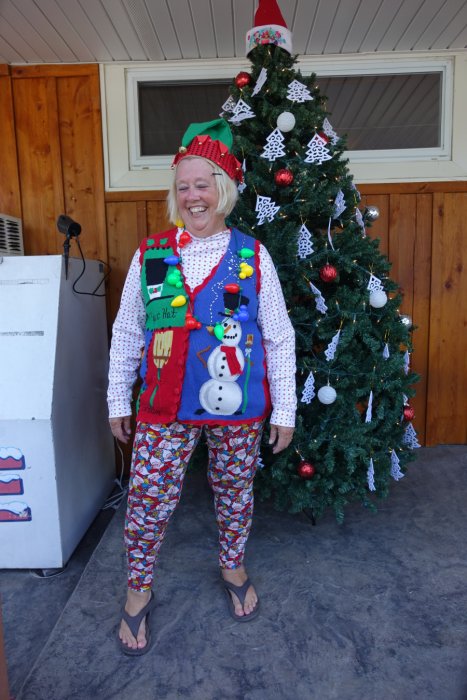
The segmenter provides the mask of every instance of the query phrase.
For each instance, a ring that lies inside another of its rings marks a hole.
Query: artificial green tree
[[[272,497],[277,508],[293,512],[306,511],[318,517],[330,506],[342,522],[345,505],[356,499],[375,510],[375,496],[387,496],[391,480],[401,478],[418,442],[411,421],[413,410],[409,403],[416,377],[409,368],[411,345],[411,319],[400,314],[401,295],[397,284],[389,278],[390,263],[379,249],[379,242],[368,237],[369,212],[362,207],[344,156],[345,141],[334,132],[314,75],[304,77],[296,67],[296,59],[280,47],[270,44],[255,47],[250,54],[251,70],[237,75],[223,109],[234,134],[234,152],[244,167],[245,185],[229,223],[258,238],[266,246],[275,262],[296,334],[298,417],[293,445],[274,458],[264,450],[265,469],[259,471],[256,482],[260,497]]]

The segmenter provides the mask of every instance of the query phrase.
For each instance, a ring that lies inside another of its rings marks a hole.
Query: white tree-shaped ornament
[[[309,282],[311,290],[315,297],[315,301],[317,310],[322,314],[326,314],[328,308],[325,302],[325,300],[320,291],[312,282]]]
[[[311,371],[305,383],[303,391],[301,400],[303,403],[310,404],[312,400],[315,396],[315,381],[313,373]]]
[[[346,207],[345,197],[343,191],[339,190],[334,203],[333,216],[334,219],[338,219],[341,214],[345,211]]]
[[[356,206],[355,213],[355,220],[362,230],[362,236],[366,236],[366,231],[363,217],[361,212],[359,208],[357,207]]]
[[[245,189],[247,187],[246,183],[245,178],[244,178],[242,183],[239,183],[237,187],[238,190],[241,195]],[[244,174],[246,171],[246,162],[244,158],[242,165],[242,170]]]
[[[316,133],[308,143],[307,157],[306,157],[304,162],[321,164],[325,161],[330,160],[332,157],[327,148],[327,139],[324,137]]]
[[[333,360],[335,356],[336,351],[340,336],[340,329],[334,336],[330,342],[326,350],[325,349],[325,354],[327,361]]]
[[[288,87],[287,98],[293,102],[302,103],[306,101],[313,100],[313,98],[307,86],[300,82],[295,80],[290,83]]]
[[[257,217],[258,225],[264,224],[264,221],[272,222],[276,214],[279,210],[280,206],[275,204],[270,197],[267,197],[258,195],[257,198],[255,210],[257,213]]]
[[[400,470],[400,461],[394,449],[391,452],[391,475],[393,479],[397,481],[404,477],[404,473]]]
[[[326,117],[323,122],[323,131],[333,144],[334,145],[339,141],[339,137],[332,127],[327,117]]]
[[[406,429],[403,437],[401,441],[411,449],[419,448],[420,446],[417,437],[416,432],[411,423],[410,422]]]
[[[259,92],[263,86],[266,81],[267,77],[267,70],[263,67],[259,75],[254,89],[252,92],[252,96],[254,96],[259,93]]]
[[[271,162],[278,158],[287,155],[283,146],[284,138],[281,132],[277,127],[266,139],[267,143],[264,149],[263,153],[261,153],[261,157],[267,159]]]
[[[242,121],[246,119],[253,118],[256,116],[249,106],[244,100],[240,99],[235,106],[232,117],[228,120],[236,125]]]
[[[369,466],[367,472],[367,477],[368,487],[370,491],[376,491],[375,483],[374,479],[375,475],[374,470],[374,465],[373,460],[371,457],[370,460]]]
[[[226,113],[230,113],[234,111],[236,106],[236,102],[231,94],[224,104],[222,106],[222,111],[220,115],[221,116],[223,116],[225,112]]]
[[[305,259],[306,257],[314,252],[313,243],[310,232],[307,228],[305,224],[303,224],[300,229],[300,236],[298,242],[298,255],[301,259]]]

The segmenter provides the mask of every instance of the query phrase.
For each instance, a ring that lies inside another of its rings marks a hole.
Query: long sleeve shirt
[[[259,294],[258,325],[261,330],[266,354],[267,374],[270,388],[272,407],[270,423],[292,428],[295,424],[296,400],[295,377],[296,366],[295,357],[295,334],[288,315],[281,287],[273,261],[265,247],[260,245],[259,258],[260,262],[261,286]],[[141,291],[139,249],[133,257],[123,290],[120,307],[114,324],[110,354],[108,401],[110,418],[131,415],[132,388],[137,376],[144,344],[145,312]],[[193,289],[203,282],[226,252],[230,237],[230,231],[226,230],[205,238],[192,237],[192,241],[183,248],[183,272],[187,285]]]

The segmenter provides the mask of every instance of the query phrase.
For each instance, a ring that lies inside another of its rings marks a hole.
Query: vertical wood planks
[[[128,270],[133,256],[140,242],[140,238],[144,237],[145,233],[141,236],[142,231],[138,228],[138,224],[145,226],[145,220],[138,214],[139,202],[112,202],[107,204],[108,249],[109,263],[112,269],[108,285],[109,302],[108,307],[109,323],[112,323],[118,310],[121,295]]]
[[[57,105],[54,77],[31,79],[13,80],[13,87],[21,192],[25,249],[27,254],[52,254],[60,252],[61,242],[56,227],[57,216],[64,211],[64,205],[61,170]]]
[[[17,156],[13,100],[11,81],[8,71],[1,71],[0,76],[0,158],[1,162],[0,173],[0,213],[21,218],[20,188]]]
[[[27,254],[60,253],[65,239],[56,229],[56,219],[64,212],[82,225],[81,241],[84,254],[91,258],[107,259],[102,142],[100,114],[98,66],[35,66],[12,69],[16,135],[20,176],[25,248]]]
[[[60,140],[65,212],[83,226],[80,242],[85,256],[91,259],[107,259],[106,235],[101,132],[100,122],[96,129],[95,114],[100,110],[95,98],[98,93],[98,75],[69,77],[57,78],[57,98],[59,114]]]
[[[427,406],[427,444],[465,443],[467,439],[467,416],[466,407],[467,385],[467,354],[465,344],[467,317],[467,283],[464,271],[466,264],[465,231],[465,220],[467,208],[467,193],[434,194],[433,205],[433,229],[430,330],[428,395]]]
[[[362,213],[365,207],[373,205],[378,207],[380,214],[378,218],[371,226],[367,228],[367,234],[372,238],[376,238],[380,240],[380,249],[386,256],[388,255],[389,239],[389,195],[385,194],[376,194],[374,195],[363,195],[360,207]]]

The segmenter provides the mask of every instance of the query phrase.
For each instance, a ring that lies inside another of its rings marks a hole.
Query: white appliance
[[[82,260],[70,258],[67,280],[61,255],[48,256],[4,257],[0,264],[0,567],[50,569],[63,567],[100,509],[111,490],[115,476],[115,461],[112,436],[108,425],[106,399],[108,356],[105,297],[81,295],[73,291],[73,283],[82,270]],[[102,263],[87,260],[85,273],[75,286],[78,291],[92,292],[103,278]]]

